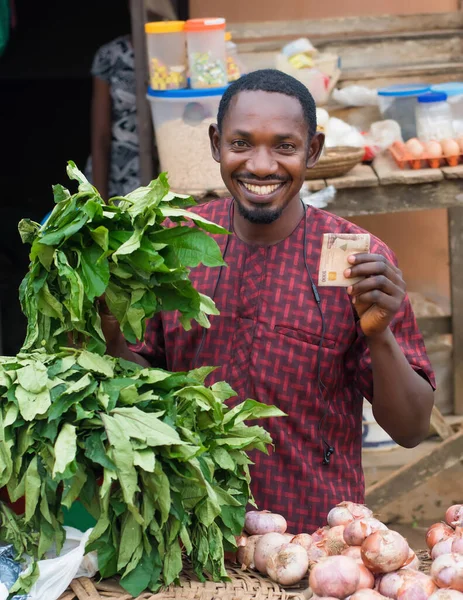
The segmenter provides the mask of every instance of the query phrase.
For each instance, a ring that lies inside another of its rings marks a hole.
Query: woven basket
[[[318,162],[313,168],[307,169],[305,178],[310,180],[332,178],[343,176],[363,160],[365,149],[345,146],[338,146],[340,147],[328,148]]]
[[[313,593],[308,589],[285,590],[268,578],[263,577],[256,573],[231,567],[226,567],[231,582],[211,582],[201,583],[189,568],[185,568],[180,578],[180,586],[172,585],[160,593],[145,592],[138,596],[136,600],[309,600]],[[62,594],[59,600],[134,600],[119,584],[117,579],[112,579],[99,581],[81,578],[72,581],[69,590]]]

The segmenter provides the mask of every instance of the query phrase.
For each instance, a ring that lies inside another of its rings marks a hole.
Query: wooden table
[[[449,333],[453,333],[454,403],[454,414],[463,415],[463,165],[438,169],[400,170],[388,154],[377,157],[372,166],[359,165],[344,177],[333,179],[308,181],[309,190],[317,191],[333,184],[337,190],[336,198],[328,205],[327,210],[346,218],[364,215],[372,215],[444,208],[448,209],[452,316],[448,317],[436,317],[419,319],[420,328],[425,335]]]

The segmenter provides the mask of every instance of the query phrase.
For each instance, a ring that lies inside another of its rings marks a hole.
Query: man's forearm
[[[405,447],[413,447],[422,441],[429,431],[430,417],[433,405],[433,392],[430,384],[417,373],[413,369],[408,362],[389,327],[384,333],[366,339],[370,348],[374,390],[373,413],[378,424],[386,430],[396,442]]]

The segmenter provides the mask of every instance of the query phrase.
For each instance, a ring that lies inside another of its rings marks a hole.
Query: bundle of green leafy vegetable
[[[106,348],[95,300],[104,293],[108,308],[118,320],[125,338],[132,343],[143,339],[145,320],[161,310],[179,310],[181,323],[188,329],[193,318],[206,328],[210,325],[206,314],[218,314],[213,301],[195,290],[188,277],[189,269],[201,263],[209,267],[224,265],[219,247],[213,238],[205,233],[226,234],[226,230],[183,208],[195,203],[190,197],[174,195],[170,192],[166,175],[162,174],[147,187],[141,187],[124,197],[112,198],[107,205],[95,189],[70,161],[67,169],[69,177],[79,182],[79,192],[73,195],[61,185],[54,186],[55,208],[43,226],[28,220],[21,221],[19,228],[23,241],[31,244],[29,271],[20,288],[21,305],[28,320],[27,336],[22,350],[44,347],[49,353],[68,344],[68,333],[76,333],[89,350],[103,354]],[[170,228],[161,225],[167,217],[178,225]],[[184,221],[195,222],[193,227],[181,226]]]
[[[191,200],[170,194],[165,176],[123,198],[106,204],[71,162],[68,174],[79,181],[79,192],[72,195],[59,185],[53,188],[57,205],[44,226],[24,220],[20,226],[23,239],[31,244],[31,265],[21,287],[21,299],[28,321],[27,337],[20,355],[0,358],[0,487],[6,487],[12,501],[25,497],[25,514],[17,516],[5,505],[0,505],[1,539],[14,544],[18,553],[40,559],[55,542],[58,552],[64,540],[63,511],[78,499],[97,521],[86,549],[97,552],[101,577],[121,574],[121,583],[134,597],[146,588],[154,591],[177,580],[187,555],[199,577],[225,578],[224,551],[235,549],[235,536],[242,532],[246,505],[251,501],[248,450],[266,451],[272,439],[261,426],[247,426],[244,421],[283,415],[279,409],[249,399],[230,409],[225,402],[235,395],[227,383],[204,384],[213,368],[203,367],[188,373],[171,373],[103,355],[105,346],[95,299],[104,294],[111,311],[115,314],[128,341],[142,339],[146,319],[159,310],[178,310],[185,328],[192,318],[208,327],[207,314],[217,314],[213,301],[195,291],[188,277],[190,268],[201,262],[210,266],[224,264],[217,243],[199,228],[218,234],[226,231],[183,209]],[[21,578],[13,591],[27,591],[37,574],[35,567]],[[79,349],[64,348],[75,331],[79,332]],[[191,219],[201,228],[175,223]],[[168,216],[175,224],[167,229],[162,223]]]
[[[69,350],[53,355],[38,351],[0,360],[0,390],[2,397],[0,416],[0,486],[6,486],[12,502],[25,496],[25,515],[16,519],[4,506],[2,518],[2,539],[14,544],[19,554],[25,552],[39,559],[56,541],[59,548],[64,539],[62,507],[70,507],[77,498],[97,521],[86,550],[97,550],[100,576],[122,575],[121,583],[134,597],[147,587],[154,591],[177,580],[182,567],[182,554],[188,555],[199,578],[206,572],[217,580],[227,576],[224,566],[224,549],[232,550],[244,524],[245,509],[250,497],[247,449],[265,451],[272,438],[261,426],[247,426],[243,420],[282,415],[279,409],[248,400],[229,410],[224,401],[236,394],[223,382],[206,387],[203,380],[213,369],[205,367],[189,373],[172,373],[80,350]]]

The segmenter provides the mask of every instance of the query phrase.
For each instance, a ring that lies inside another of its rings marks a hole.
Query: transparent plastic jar
[[[190,19],[185,24],[185,29],[187,40],[188,56],[191,88],[198,89],[221,87],[228,85],[225,40],[225,19],[220,18],[208,19]]]
[[[452,113],[449,105],[447,101],[447,95],[442,92],[429,92],[418,97],[417,101],[416,112],[417,138],[425,142],[436,140],[438,141],[454,137],[454,132],[452,122]]]
[[[432,86],[430,90],[435,91],[447,93],[447,100],[450,106],[452,114],[454,133],[458,136],[463,135],[463,82],[449,82],[447,83],[437,84]]]
[[[162,91],[176,89],[182,89],[187,87],[187,72],[186,45],[184,29],[185,21],[166,21],[164,22],[153,22],[145,24],[145,32],[146,36],[150,78],[150,87],[154,90]]]
[[[398,122],[401,128],[402,136],[405,141],[417,136],[415,115],[416,99],[420,95],[430,91],[430,87],[428,85],[417,83],[419,84],[400,84],[378,89],[378,98],[380,111],[384,120],[394,120]]]

